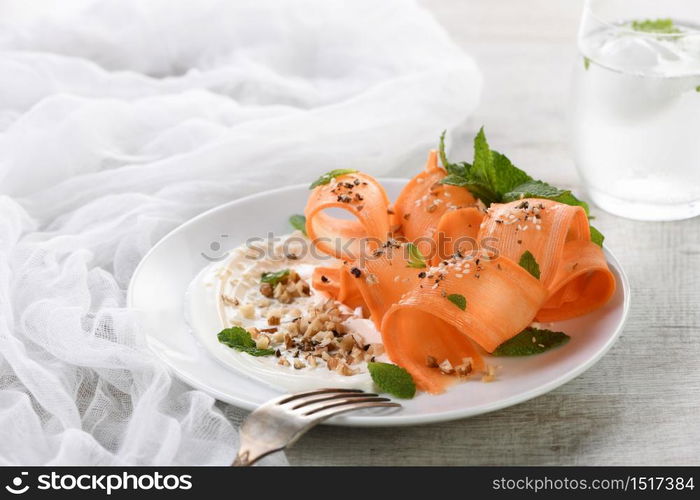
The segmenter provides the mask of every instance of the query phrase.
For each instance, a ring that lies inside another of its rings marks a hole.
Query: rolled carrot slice
[[[368,314],[368,310],[356,282],[342,263],[338,262],[336,266],[328,267],[319,267],[315,268],[312,276],[312,285],[314,289],[325,293],[328,297],[338,301],[353,309],[361,306],[363,310],[363,314]]]
[[[390,221],[388,213],[389,200],[382,186],[371,176],[359,172],[338,176],[327,184],[315,187],[309,196],[305,210],[306,222],[306,231],[313,244],[321,251],[336,258],[353,260],[359,258],[363,250],[375,248],[386,241],[390,232]],[[326,212],[332,209],[340,209],[352,215],[355,219],[341,219]]]
[[[555,201],[543,199],[524,199],[504,204],[492,204],[485,217],[479,234],[479,241],[482,248],[487,249],[518,263],[524,252],[528,251],[535,257],[540,269],[540,280],[547,288],[554,281],[567,241],[590,240],[590,230],[585,212],[582,208],[563,204]]]
[[[422,308],[397,306],[391,309],[386,328],[392,330],[391,336],[401,337],[388,345],[392,346],[390,356],[391,360],[408,371],[419,389],[434,394],[439,394],[459,379],[455,374],[446,374],[432,364],[432,359],[437,363],[442,363],[447,359],[453,368],[469,361],[471,371],[476,372],[484,369],[483,358],[477,347],[451,324]],[[385,337],[385,349],[388,343]]]
[[[528,326],[548,296],[546,288],[523,268],[508,259],[501,257],[470,262],[466,259],[451,259],[446,266],[431,269],[425,278],[385,313],[381,329],[384,344],[390,359],[410,372],[421,389],[434,393],[442,392],[449,380],[440,371],[430,367],[426,361],[429,355],[439,362],[447,358],[453,366],[460,363],[462,357],[472,357],[477,368],[481,360],[471,341],[490,352]],[[464,309],[457,305],[462,297],[466,304]]]
[[[537,321],[548,322],[565,320],[584,315],[603,306],[610,300],[616,289],[616,281],[607,264],[604,253],[600,247],[591,241],[580,240],[567,242],[555,275],[549,288],[550,294],[547,300],[536,316]]]
[[[459,253],[464,256],[475,256],[479,250],[477,238],[485,213],[476,207],[469,207],[446,212],[439,220],[436,233],[434,237],[437,252],[431,261],[434,265]]]
[[[399,301],[404,294],[416,286],[420,280],[420,275],[425,272],[428,268],[413,268],[408,265],[408,253],[406,245],[391,240],[374,252],[362,265],[358,262],[344,264],[348,275],[353,277],[354,283],[361,295],[372,320],[379,330],[385,312],[394,304]]]
[[[447,175],[446,171],[438,166],[437,151],[430,151],[425,169],[411,179],[402,190],[393,207],[393,225],[397,227],[407,240],[415,243],[424,255],[432,257],[435,253],[431,246],[441,217],[447,212],[465,207],[477,205],[477,201],[466,188],[440,184],[439,182]]]
[[[341,285],[340,281],[342,268],[342,264],[339,262],[337,266],[329,267],[316,267],[313,272],[312,277],[312,286],[314,289],[324,293],[335,300],[337,300],[340,292]]]

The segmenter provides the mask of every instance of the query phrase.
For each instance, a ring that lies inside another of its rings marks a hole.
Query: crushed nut
[[[255,309],[253,304],[244,304],[239,307],[239,311],[242,316],[247,319],[253,319],[255,315]]]
[[[340,343],[341,348],[347,352],[351,352],[352,349],[356,344],[354,337],[351,335],[344,335]]]
[[[338,365],[339,361],[339,359],[335,357],[328,357],[330,358],[326,360],[327,364],[327,368],[332,371],[336,369]]]
[[[457,375],[461,377],[465,377],[469,375],[472,371],[472,358],[463,358],[461,364],[455,366],[455,371]]]
[[[439,368],[442,373],[449,375],[454,373],[454,369],[451,363],[448,359],[445,359],[444,361],[439,364]]]
[[[234,306],[238,306],[239,304],[239,300],[235,297],[231,297],[225,294],[222,294],[221,298],[224,303]]]
[[[273,288],[271,284],[266,282],[262,282],[260,286],[259,290],[262,295],[269,298],[273,296]]]
[[[481,381],[486,383],[494,381],[496,379],[495,374],[496,376],[496,367],[492,365],[487,365],[486,367],[485,374],[482,376]]]
[[[256,347],[259,349],[266,349],[268,348],[270,344],[270,340],[268,336],[263,334],[260,334],[255,341],[256,343]]]

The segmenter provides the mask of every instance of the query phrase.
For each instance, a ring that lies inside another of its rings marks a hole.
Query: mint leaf
[[[474,159],[473,164],[463,163],[455,164],[449,163],[444,153],[444,133],[441,139],[440,147],[442,160],[449,165],[448,176],[441,180],[442,183],[466,188],[476,197],[487,205],[503,201],[503,194],[517,186],[533,179],[523,171],[514,166],[506,156],[496,151],[491,150],[482,127],[474,138]]]
[[[289,217],[289,222],[292,227],[297,230],[301,231],[305,236],[307,235],[305,225],[306,227],[306,218],[305,215],[295,214]]]
[[[274,286],[281,281],[285,280],[289,276],[290,270],[288,269],[284,269],[274,272],[263,272],[261,276],[261,283],[268,283]]]
[[[700,92],[700,85],[699,85],[695,88],[696,92]]]
[[[470,174],[472,178],[482,184],[491,188],[495,193],[499,195],[499,202],[503,193],[510,191],[515,187],[533,179],[528,174],[513,165],[511,161],[504,155],[496,151],[492,151],[487,141],[482,126],[474,140],[474,160]]]
[[[516,187],[503,195],[503,202],[509,202],[524,198],[539,198],[548,199],[569,205],[576,206],[581,206],[585,211],[588,216],[589,212],[589,207],[587,203],[582,201],[577,198],[568,190],[559,189],[545,182],[538,180],[531,180]]]
[[[529,251],[525,251],[521,256],[519,260],[519,265],[530,273],[534,277],[539,280],[540,278],[540,269],[538,264],[533,254]]]
[[[466,188],[474,196],[480,200],[488,207],[493,203],[505,203],[524,198],[539,198],[548,199],[573,206],[581,206],[589,216],[589,209],[588,204],[574,196],[571,191],[559,189],[545,182],[534,179],[522,170],[514,166],[510,160],[504,155],[491,149],[487,141],[482,127],[474,138],[474,160],[472,165],[465,162],[457,164],[450,163],[445,154],[444,131],[440,138],[439,148],[441,160],[448,170],[448,175],[440,181],[441,183]]]
[[[357,170],[351,169],[335,169],[326,173],[321,176],[315,181],[310,185],[309,189],[313,189],[316,187],[330,183],[330,181],[336,177],[348,174],[357,172]]]
[[[467,303],[466,299],[463,295],[459,294],[451,294],[446,296],[446,298],[460,309],[464,311],[465,310],[466,310]]]
[[[379,388],[382,391],[403,399],[410,399],[415,396],[416,388],[415,384],[410,374],[403,368],[397,365],[387,363],[373,362],[369,362],[367,366],[373,381]]]
[[[469,163],[463,162],[455,164],[449,162],[445,152],[445,144],[444,142],[446,131],[443,131],[440,137],[439,144],[439,155],[441,163],[448,173],[448,177],[454,177],[456,182],[459,182],[459,178],[463,178],[467,176],[472,166]],[[445,184],[450,184],[450,182],[443,182]]]
[[[452,174],[447,176],[440,181],[441,183],[466,188],[477,198],[487,205],[500,201],[500,196],[496,193],[488,186],[480,182],[467,177],[460,176],[456,174]]]
[[[449,172],[449,166],[450,164],[447,157],[445,150],[445,140],[446,130],[443,130],[440,136],[439,143],[438,151],[439,153],[439,157],[443,167]]]
[[[520,333],[503,343],[495,349],[492,355],[497,356],[523,356],[539,354],[566,343],[570,340],[569,336],[562,332],[557,332],[529,327]]]
[[[496,175],[494,168],[492,154],[490,147],[486,139],[483,125],[475,137],[473,141],[474,157],[471,172],[474,178],[482,181],[489,186],[493,186],[492,180]]]
[[[631,24],[633,30],[641,32],[664,34],[673,34],[681,32],[675,25],[672,19],[668,18],[660,19],[651,20],[649,19],[641,21],[633,21]]]
[[[533,179],[528,174],[513,165],[511,161],[504,155],[492,150],[492,156],[494,164],[495,178],[492,184],[495,191],[501,195],[513,189],[517,186],[529,181]]]
[[[591,224],[590,229],[591,237],[591,241],[602,248],[603,243],[604,239],[605,239],[603,234],[593,226]]]
[[[408,252],[408,260],[407,267],[416,268],[427,268],[425,258],[422,253],[416,245],[412,243],[407,243],[406,248]]]
[[[587,70],[589,69],[591,60],[588,57],[584,56],[583,59],[584,69]]]
[[[262,356],[273,355],[276,351],[269,349],[258,349],[255,342],[251,337],[249,332],[243,328],[237,326],[222,330],[217,336],[218,340],[229,347],[249,354],[253,356]]]

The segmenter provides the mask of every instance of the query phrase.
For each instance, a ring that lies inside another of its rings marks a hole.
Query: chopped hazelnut
[[[486,382],[487,383],[496,380],[496,367],[492,365],[487,365],[486,367],[485,374],[481,377],[482,382]]]
[[[255,309],[253,304],[244,304],[239,307],[239,311],[242,316],[247,319],[253,319],[255,314]]]
[[[454,373],[454,369],[451,363],[448,359],[445,359],[444,361],[439,364],[440,371],[445,374],[452,374]]]
[[[224,293],[221,297],[223,302],[230,305],[237,306],[239,305],[239,300],[235,297],[231,297],[225,294]]]
[[[355,345],[356,344],[355,340],[352,335],[345,335],[342,339],[340,345],[346,352],[350,352]]]
[[[255,341],[256,343],[256,347],[259,349],[266,349],[269,347],[270,341],[269,337],[266,335],[261,335],[263,334],[259,335]]]
[[[463,358],[462,363],[456,366],[455,367],[455,371],[458,376],[464,377],[469,375],[472,371],[472,358]]]
[[[273,288],[271,284],[266,282],[262,282],[260,286],[259,290],[262,295],[266,297],[272,297],[273,295]]]

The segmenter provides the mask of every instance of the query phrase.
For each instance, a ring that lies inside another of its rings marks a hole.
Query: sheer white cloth
[[[199,212],[250,192],[308,180],[334,167],[357,167],[377,175],[397,170],[410,159],[415,170],[441,130],[461,124],[477,104],[482,78],[472,59],[459,51],[429,14],[412,2],[399,0],[337,2],[325,0],[233,2],[229,0],[32,2],[0,0],[0,464],[227,464],[234,455],[241,413],[178,381],[145,349],[142,329],[124,303],[130,275],[145,252],[168,231]]]

